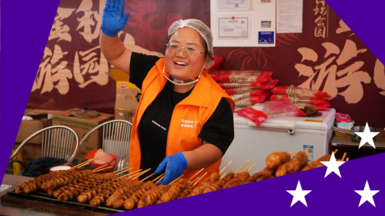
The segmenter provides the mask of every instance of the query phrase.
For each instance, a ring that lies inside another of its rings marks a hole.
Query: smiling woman
[[[156,172],[153,178],[165,171],[165,177],[159,184],[167,184],[183,174],[185,178],[191,177],[203,167],[210,177],[211,173],[218,172],[222,157],[230,145],[234,137],[234,127],[233,120],[234,102],[208,74],[205,69],[212,67],[214,57],[213,48],[213,38],[210,29],[200,20],[192,19],[175,21],[169,28],[168,33],[169,39],[165,53],[165,58],[150,56],[133,52],[125,47],[117,35],[125,26],[129,15],[124,13],[124,0],[107,0],[102,20],[100,43],[103,54],[109,62],[130,75],[130,82],[142,89],[142,96],[134,118],[131,139],[129,162],[129,166],[135,168],[130,171],[152,168]],[[145,178],[147,174],[140,177]]]

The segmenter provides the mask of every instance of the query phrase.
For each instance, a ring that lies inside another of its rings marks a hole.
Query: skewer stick
[[[254,168],[256,164],[253,164],[250,168],[246,170],[246,172],[250,172],[250,170]]]
[[[138,169],[140,170],[134,171],[131,173],[121,176],[122,177],[128,176],[131,177],[128,175],[131,175],[137,172],[143,171],[141,170],[143,169]]]
[[[115,173],[115,175],[119,175],[125,173],[126,172],[130,172],[128,171],[134,168],[130,168],[127,170],[120,171],[117,173]]]
[[[166,174],[164,173],[160,175],[153,180],[152,181],[154,182]]]
[[[91,171],[96,172],[100,169],[108,165],[109,164],[105,164]]]
[[[242,165],[239,169],[234,172],[234,175],[238,173],[238,171],[240,171],[244,166],[248,164],[251,160],[249,159],[247,162]]]
[[[96,157],[92,159],[90,159],[77,165],[71,168],[76,168],[82,165],[87,163],[87,164],[91,162],[96,159],[98,159]]]
[[[231,161],[218,173],[220,174],[233,162]]]
[[[195,187],[197,183],[201,181],[201,179],[209,172],[206,172],[206,173],[202,175],[202,176],[198,178],[194,184],[194,188]]]
[[[131,176],[126,177],[129,178],[133,179],[141,175],[142,175],[142,173],[138,173]],[[143,172],[145,172],[144,170]]]
[[[347,153],[345,152],[343,155],[343,156],[341,160],[342,161],[344,161]]]
[[[338,151],[338,150],[337,148],[334,152],[334,156]]]
[[[113,172],[114,173],[120,172],[127,169],[130,170],[134,168],[125,167],[125,168],[120,169]]]
[[[349,161],[349,157],[348,158],[347,156],[346,161]]]
[[[310,147],[310,145],[308,145],[306,149],[303,151],[306,153]]]
[[[184,176],[182,175],[180,176],[168,184],[172,184],[178,180],[182,177]]]
[[[291,155],[297,152],[295,151],[288,153]]]
[[[219,179],[221,179],[228,174],[226,173]]]
[[[163,175],[160,179],[155,182],[155,184],[159,183],[164,177],[165,175],[164,173]]]
[[[199,177],[195,177],[197,178],[191,181],[187,183],[192,184],[193,184],[199,179],[201,178]]]
[[[191,177],[190,177],[188,182],[189,182],[196,176],[205,169],[203,168],[200,170]]]
[[[109,166],[102,169],[100,169],[98,170],[93,172],[98,172],[112,168],[114,166]]]
[[[75,167],[79,169],[80,169],[80,168],[85,166],[89,164],[91,161],[89,161],[89,162],[81,164],[82,165]],[[96,158],[95,157],[95,159],[96,159]]]
[[[148,169],[136,175],[134,175],[136,176],[132,178],[132,180],[139,177],[147,172],[151,170],[151,168]]]
[[[154,173],[141,180],[143,182],[152,176],[156,174]]]
[[[200,177],[198,177],[192,181],[188,183],[190,185],[195,183]]]

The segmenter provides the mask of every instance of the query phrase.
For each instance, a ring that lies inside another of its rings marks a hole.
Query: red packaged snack
[[[330,107],[330,103],[327,101],[321,98],[313,97],[311,99],[310,97],[309,103],[312,104],[323,104],[328,107]]]
[[[273,101],[290,101],[289,97],[287,95],[283,95],[273,94],[270,96],[270,100]]]
[[[303,88],[297,87],[279,86],[272,88],[272,92],[275,94],[287,95],[302,96],[313,97],[324,98],[331,97],[325,92],[317,91]]]
[[[301,110],[297,108],[296,107],[297,113],[295,116],[297,117],[301,117],[305,116],[305,113]]]
[[[266,90],[274,88],[278,82],[278,80],[276,79],[272,79],[262,84],[262,89]]]
[[[235,101],[241,99],[247,98],[252,96],[256,96],[261,94],[264,93],[264,90],[258,89],[256,90],[252,90],[252,91],[240,94],[232,94],[230,97]]]
[[[254,82],[244,81],[246,82],[234,83],[224,83],[220,82],[218,83],[223,89],[230,88],[235,88],[252,87],[258,87],[262,89],[262,83],[258,82]]]
[[[238,115],[243,117],[247,118],[253,122],[259,127],[260,127],[260,124],[265,121],[268,117],[266,114],[261,111],[256,110],[250,107],[247,107],[240,110],[236,111]]]
[[[289,95],[285,95],[273,94],[270,98],[271,101],[285,101],[289,100],[293,102],[294,103],[298,103],[317,104],[322,104],[326,106],[326,107],[330,107],[330,103],[327,101],[321,98],[313,97]]]
[[[306,107],[311,107],[316,109],[320,111],[326,111],[328,110],[326,106],[322,104],[323,105],[318,105],[307,103],[292,103],[299,109],[304,109]]]
[[[214,56],[214,63],[209,69],[205,70],[209,73],[217,70],[220,66],[223,61],[223,57],[221,56]]]
[[[259,71],[238,71],[230,70],[225,73],[221,75],[220,74],[219,81],[221,82],[228,83],[226,82],[236,83],[248,81],[249,82],[258,82],[263,83],[269,81],[271,76],[273,72]]]
[[[270,93],[266,91],[261,94],[256,96],[254,96],[247,98],[242,99],[235,101],[235,105],[239,107],[248,106],[254,105],[255,104],[264,102],[265,100],[270,94]]]
[[[259,88],[260,87],[244,87],[240,88],[225,88],[224,90],[228,95],[241,94],[249,92],[254,92],[255,94],[250,96],[254,96],[259,95],[259,94],[264,92],[264,90]],[[258,91],[260,91],[259,93],[258,95]]]
[[[218,70],[216,71],[210,72],[209,74],[217,83],[219,80],[219,76],[224,73],[226,73],[226,70]]]

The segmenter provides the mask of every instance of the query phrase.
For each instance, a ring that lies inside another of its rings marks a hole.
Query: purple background
[[[340,168],[342,179],[332,173],[324,179],[326,168],[321,168],[224,190],[199,196],[148,207],[143,209],[126,212],[118,215],[145,215],[150,214],[157,215],[165,213],[172,215],[194,215],[205,214],[226,215],[233,214],[242,215],[242,213],[249,215],[265,214],[274,215],[282,214],[289,215],[299,214],[317,215],[334,214],[354,215],[363,214],[378,214],[385,212],[385,190],[383,161],[385,154],[372,156],[347,162]],[[2,6],[2,48],[3,56],[1,67],[1,125],[0,158],[1,162],[0,173],[4,173],[17,132],[43,52],[55,14],[59,0],[52,0],[30,1],[25,0],[13,1],[3,1]],[[383,37],[385,30],[383,26],[384,15],[382,10],[385,6],[385,2],[379,1],[373,1],[367,2],[355,0],[326,1],[366,45],[381,61],[385,63],[385,44]],[[372,190],[381,190],[374,197],[377,208],[367,202],[358,208],[360,197],[354,190],[363,190],[367,179]],[[295,190],[298,180],[300,180],[303,190],[313,190],[306,197],[308,208],[299,202],[290,208],[292,197],[286,190]]]

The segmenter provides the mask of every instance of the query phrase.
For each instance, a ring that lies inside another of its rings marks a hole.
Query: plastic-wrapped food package
[[[214,81],[219,82],[219,76],[224,73],[226,73],[226,70],[216,70],[218,71],[210,72],[209,75],[212,76],[210,77],[214,79]]]
[[[269,102],[259,103],[250,107],[246,107],[235,112],[240,116],[247,118],[252,121],[259,127],[261,123],[265,121],[266,119],[271,118],[282,116],[293,116],[297,114],[297,110],[293,104],[289,101],[267,101]]]
[[[265,121],[268,117],[266,114],[261,111],[256,110],[250,107],[247,107],[240,110],[236,111],[238,115],[243,117],[247,118],[253,122],[259,127],[260,127],[260,124]]]
[[[278,87],[274,87],[271,91],[275,94],[286,95],[306,96],[311,97],[324,98],[331,97],[325,92],[312,90],[298,87],[280,86],[276,86]]]
[[[232,99],[232,100],[236,101],[237,100],[246,98],[259,95],[265,92],[266,91],[259,89],[255,89],[257,90],[254,90],[240,94],[233,94],[231,95],[229,94]]]
[[[321,98],[305,96],[303,96],[297,95],[299,96],[293,95],[286,95],[272,94],[270,98],[271,101],[287,101],[289,100],[293,102],[294,103],[307,103],[319,105],[319,104],[324,105],[327,107],[330,107],[330,103],[327,101]]]
[[[321,111],[327,111],[327,108],[329,108],[325,106],[328,106],[324,104],[314,105],[316,104],[304,103],[293,103],[295,107],[296,106],[299,109],[304,109],[306,107],[311,107]]]
[[[252,93],[254,94],[249,96],[256,96],[264,92],[264,90],[263,89],[259,89],[246,87],[244,88],[232,88],[224,89],[225,92],[229,95],[241,94],[254,92]]]
[[[210,73],[217,70],[219,68],[223,61],[223,57],[221,56],[214,56],[214,62],[212,66],[209,69],[205,70],[209,73]]]
[[[242,99],[235,101],[235,106],[240,107],[250,106],[255,104],[264,102],[266,98],[270,95],[270,92],[268,91],[266,91],[256,96],[250,96],[252,97]]]
[[[255,81],[256,82],[243,81],[245,82],[235,83],[218,83],[223,89],[232,88],[252,88],[253,90],[256,89],[261,89],[266,90],[274,88],[275,86],[278,82],[278,80],[274,79],[272,79],[268,81],[263,83]]]
[[[293,116],[297,115],[297,110],[293,103],[289,101],[267,101],[263,103],[259,103],[252,106],[255,110],[258,110],[264,112],[270,118],[281,116]]]
[[[225,73],[220,75],[219,77],[219,81],[221,82],[228,83],[226,82],[236,83],[248,81],[249,82],[258,82],[263,83],[269,81],[273,72],[259,71],[243,71],[229,70]]]

